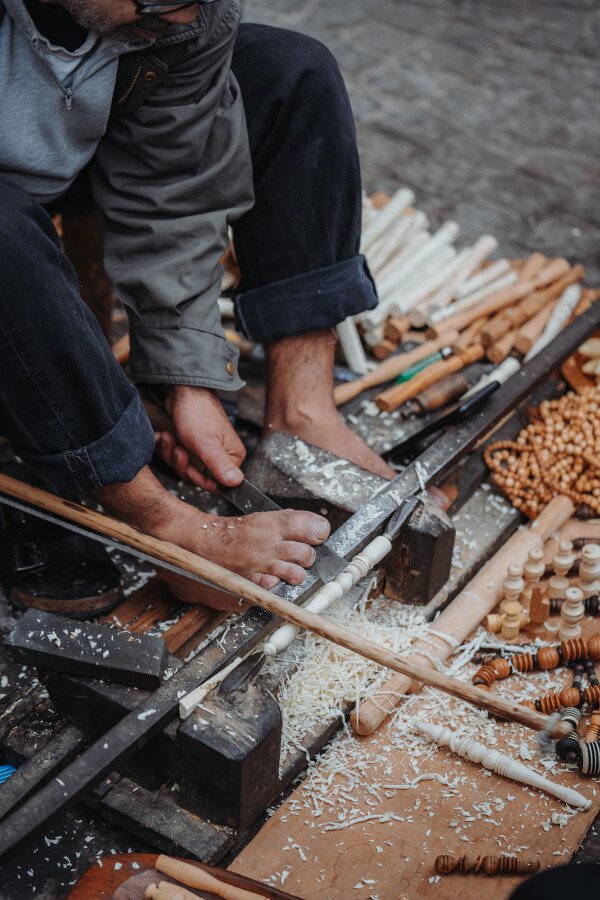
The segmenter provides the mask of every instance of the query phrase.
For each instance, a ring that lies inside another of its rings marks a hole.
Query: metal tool
[[[431,416],[425,425],[419,419],[409,422],[403,427],[403,439],[393,447],[384,455],[391,466],[397,465],[412,447],[423,439],[467,418],[486,401],[488,397],[496,391],[501,384],[497,381],[492,381],[470,396],[456,404],[448,410],[443,410]]]
[[[279,511],[283,509],[245,478],[240,485],[230,488],[217,483],[217,490],[233,504],[238,510],[244,514],[263,512]],[[321,545],[314,548],[316,554],[315,561],[312,566],[324,583],[328,583],[344,570],[348,563],[344,558],[325,545]]]

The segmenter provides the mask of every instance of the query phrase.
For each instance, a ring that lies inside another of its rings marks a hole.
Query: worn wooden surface
[[[327,749],[305,780],[283,803],[231,865],[231,869],[279,885],[283,874],[285,888],[305,899],[335,900],[352,896],[360,900],[411,900],[431,897],[452,900],[477,896],[484,900],[508,896],[521,879],[512,877],[436,876],[433,864],[437,855],[522,854],[540,860],[542,868],[567,863],[600,810],[600,783],[552,760],[550,753],[540,757],[527,733],[512,726],[492,723],[484,717],[463,719],[463,707],[452,699],[448,704],[437,704],[430,691],[407,699],[396,720],[389,721],[370,738],[339,737],[334,764],[329,764]],[[496,738],[495,748],[508,753],[553,780],[575,788],[594,801],[590,811],[573,813],[556,799],[483,770],[478,766],[432,744],[420,744],[420,756],[412,751],[420,742],[410,736],[410,720],[416,717],[454,727],[463,726],[486,744]],[[526,692],[539,691],[548,680],[569,685],[572,673],[560,669],[549,674],[519,675],[493,687],[504,695],[523,698]],[[584,622],[587,635],[599,630],[598,619]],[[476,666],[468,666],[464,676],[472,676]],[[409,786],[418,776],[425,776],[417,785]]]

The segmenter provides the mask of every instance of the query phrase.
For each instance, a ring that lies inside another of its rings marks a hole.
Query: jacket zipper
[[[65,98],[67,110],[71,110],[72,106],[72,101],[73,91],[69,88],[65,88],[63,91]]]
[[[125,102],[129,97],[134,88],[137,81],[141,72],[142,67],[142,63],[140,62],[137,67],[135,74],[126,90],[122,96],[116,100],[117,105]]]

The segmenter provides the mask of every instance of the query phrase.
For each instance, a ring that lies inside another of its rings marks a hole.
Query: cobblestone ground
[[[534,249],[583,261],[588,267],[588,283],[600,284],[600,67],[598,57],[600,38],[600,4],[595,0],[331,0],[247,0],[245,19],[303,31],[323,41],[335,55],[345,76],[356,119],[366,189],[392,191],[402,184],[414,188],[418,205],[428,213],[434,226],[451,217],[459,223],[466,240],[488,231],[498,237],[503,254],[519,257]]]

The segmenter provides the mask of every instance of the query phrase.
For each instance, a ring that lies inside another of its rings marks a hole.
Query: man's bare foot
[[[335,332],[327,330],[299,336],[285,338],[267,346],[268,376],[267,401],[265,415],[265,434],[278,430],[290,433],[309,443],[331,452],[387,479],[392,479],[397,474],[357,434],[348,427],[338,412],[333,399],[333,368],[335,345]]]
[[[96,492],[95,497],[114,515],[145,532],[196,553],[269,589],[281,579],[295,585],[301,584],[315,557],[314,546],[321,544],[329,535],[329,523],[323,517],[304,511],[285,510],[230,518],[207,515],[172,496],[146,467],[128,484],[111,485]],[[220,608],[234,608],[238,604],[214,600],[202,586],[180,576],[164,573],[165,578],[176,595],[186,602],[202,603]]]

